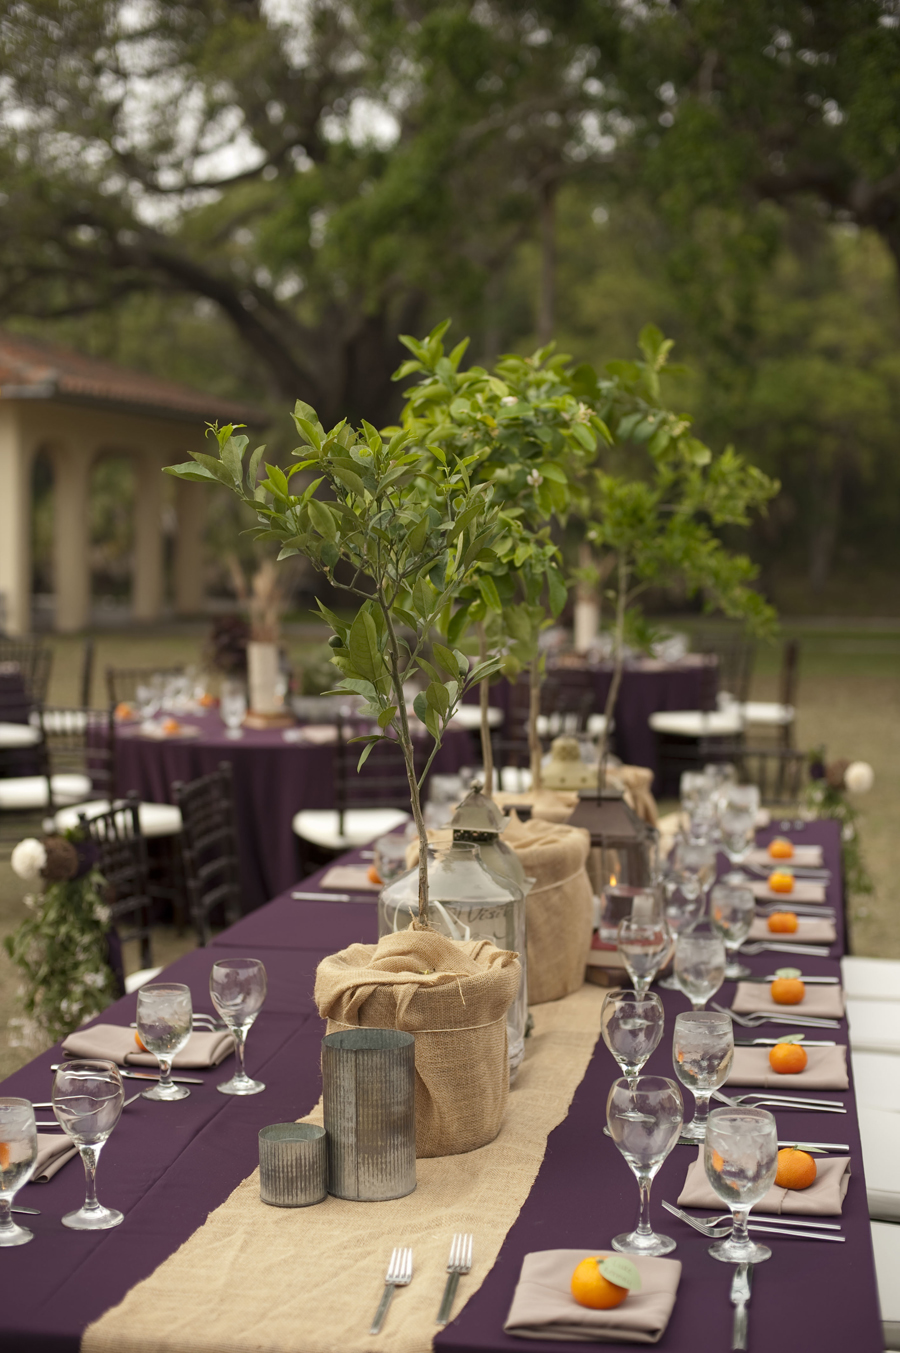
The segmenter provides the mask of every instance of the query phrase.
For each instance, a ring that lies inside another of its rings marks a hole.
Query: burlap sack
[[[651,790],[653,771],[645,767],[626,765],[621,765],[609,771],[608,781],[618,781],[624,790],[625,800],[640,819],[649,825],[655,827],[658,821],[658,808]]]
[[[517,853],[527,875],[536,880],[527,897],[527,960],[529,1005],[560,999],[577,990],[584,981],[586,957],[590,947],[593,922],[593,889],[585,868],[590,850],[590,834],[585,829],[533,819],[523,824],[513,812],[502,839]]]
[[[495,803],[503,810],[521,807],[531,808],[531,818],[553,822],[565,822],[571,815],[578,803],[578,794],[574,792],[553,791],[541,789],[536,791],[512,792],[496,791],[492,796]]]
[[[519,991],[520,967],[517,956],[486,941],[456,942],[432,931],[410,929],[385,936],[376,945],[356,944],[323,960],[316,971],[315,998],[320,1014],[328,1020],[328,1033],[347,1027],[394,1028],[416,1036],[416,1154],[423,1158],[468,1152],[491,1142],[499,1132],[509,1089],[506,1012]]]

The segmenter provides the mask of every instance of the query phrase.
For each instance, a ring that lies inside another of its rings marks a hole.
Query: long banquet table
[[[209,948],[188,954],[166,969],[166,977],[190,984],[197,1009],[209,1010],[208,973],[215,958],[242,952],[263,958],[270,976],[268,1001],[248,1040],[248,1070],[266,1081],[266,1093],[245,1100],[220,1097],[212,1087],[227,1075],[226,1065],[198,1074],[206,1083],[178,1105],[160,1106],[140,1099],[128,1108],[103,1151],[98,1178],[100,1198],[127,1214],[119,1229],[94,1235],[64,1231],[59,1217],[82,1200],[83,1172],[75,1160],[44,1186],[27,1185],[18,1201],[41,1209],[40,1217],[21,1219],[36,1233],[32,1244],[1,1255],[0,1347],[13,1353],[74,1353],[83,1330],[177,1249],[258,1164],[257,1130],[264,1124],[294,1119],[308,1112],[320,1094],[319,1051],[323,1027],[311,1000],[315,969],[322,956],[352,942],[376,939],[375,905],[371,902],[295,901],[288,891],[219,935]],[[468,1300],[464,1278],[453,1322],[433,1341],[441,1353],[493,1353],[524,1348],[501,1329],[525,1253],[562,1246],[594,1253],[635,1222],[637,1184],[612,1142],[602,1134],[607,1090],[617,1069],[600,1041],[563,1122],[551,1133],[538,1177],[486,1281]],[[773,1259],[757,1268],[750,1310],[750,1348],[771,1353],[804,1353],[808,1349],[872,1353],[883,1348],[856,1112],[852,1090],[843,1095],[847,1115],[778,1114],[781,1139],[838,1139],[849,1143],[853,1174],[841,1217],[846,1244],[772,1238]],[[707,1256],[707,1240],[661,1210],[661,1198],[676,1200],[694,1149],[675,1147],[653,1185],[653,1224],[675,1237],[683,1271],[673,1316],[658,1346],[669,1353],[694,1353],[730,1347],[732,1312],[728,1299],[730,1269]],[[800,840],[823,845],[825,862],[833,874],[827,898],[838,910],[838,939],[829,958],[800,960],[809,974],[837,974],[842,942],[839,827],[826,821],[807,826]],[[47,1100],[58,1046],[8,1078],[0,1092]],[[646,1071],[671,1075],[671,1021],[687,1002],[680,994],[662,991],[668,1028]],[[126,1024],[135,1017],[134,995],[118,1001],[101,1019]],[[563,1343],[529,1340],[536,1353],[562,1353]],[[773,970],[780,955],[748,960],[757,973]],[[373,1255],[373,1282],[377,1291],[386,1255]],[[296,1353],[317,1353],[299,1328]],[[365,1243],[365,1205],[360,1206],[360,1232],[347,1243]],[[314,892],[322,875],[314,875],[303,887]],[[733,987],[724,987],[719,998],[730,1003]],[[390,1323],[379,1346],[390,1349]],[[180,1349],[177,1330],[171,1330],[171,1348]],[[234,1347],[260,1348],[252,1339]],[[837,1040],[848,1040],[845,1021]]]

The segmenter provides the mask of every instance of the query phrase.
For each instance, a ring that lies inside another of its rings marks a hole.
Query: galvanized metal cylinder
[[[389,1029],[361,1028],[334,1032],[323,1037],[322,1058],[324,1120],[327,1137],[328,1191],[337,1197],[363,1201],[382,1201],[406,1196],[416,1188],[415,1149],[415,1041],[413,1035]]]
[[[318,1125],[299,1123],[282,1123],[264,1127],[259,1132],[260,1172],[260,1197],[262,1202],[277,1207],[304,1207],[320,1202],[326,1197],[327,1162],[325,1129]]]

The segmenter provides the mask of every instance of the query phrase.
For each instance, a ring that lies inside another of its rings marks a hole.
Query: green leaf
[[[353,471],[343,466],[332,465],[332,473],[336,479],[352,492],[361,497],[365,495],[365,487],[360,476]]]
[[[550,608],[554,617],[558,616],[562,611],[565,605],[567,597],[567,589],[562,575],[557,568],[548,568],[547,574]]]
[[[209,456],[203,453],[193,452],[192,456],[197,465],[203,467],[210,472],[212,477],[230,488],[234,489],[234,479],[222,462],[214,457]]]
[[[430,523],[427,513],[423,512],[419,519],[408,535],[407,542],[409,550],[412,555],[417,555],[421,553],[428,534]]]
[[[450,701],[448,693],[443,683],[432,681],[426,689],[425,695],[428,705],[443,717],[448,713]]]
[[[429,714],[429,706],[424,692],[418,692],[415,697],[413,703],[414,711],[421,722],[425,723]]]
[[[493,579],[490,575],[483,575],[478,580],[479,589],[485,602],[488,607],[498,613],[502,613],[502,607],[496,585]]]
[[[460,606],[454,613],[446,630],[448,641],[450,644],[455,646],[459,641],[461,635],[465,629],[468,621],[469,611],[469,604]]]
[[[191,461],[177,465],[164,467],[164,473],[182,479],[193,482],[220,482],[219,477],[204,467]]]
[[[456,658],[452,651],[439,643],[433,644],[433,652],[437,660],[446,672],[455,679],[459,676],[459,669]]]
[[[382,710],[378,717],[378,725],[383,730],[387,728],[392,722],[398,711],[398,707],[392,704],[389,708]]]
[[[596,437],[589,427],[585,424],[576,422],[572,426],[571,430],[573,435],[579,443],[583,446],[585,450],[592,452],[596,450]]]
[[[267,463],[266,468],[269,483],[276,494],[286,500],[290,499],[291,495],[287,479],[280,467]]]
[[[247,475],[247,481],[251,493],[256,486],[259,465],[266,448],[264,444],[255,449],[252,455],[248,466]]]
[[[384,670],[384,661],[378,646],[377,630],[373,619],[367,608],[367,603],[357,614],[351,626],[348,638],[348,646],[351,658],[358,671],[365,677],[374,682],[381,676]]]
[[[308,506],[311,523],[320,534],[328,540],[335,540],[337,535],[337,524],[333,515],[327,505],[314,498],[310,498]]]

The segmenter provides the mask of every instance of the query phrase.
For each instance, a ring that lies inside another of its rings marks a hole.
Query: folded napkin
[[[86,1028],[77,1030],[66,1038],[61,1046],[68,1057],[108,1059],[119,1064],[158,1068],[158,1059],[151,1054],[141,1052],[136,1043],[134,1030],[113,1025],[99,1024]],[[185,1047],[176,1056],[173,1063],[174,1069],[205,1068],[216,1066],[233,1051],[234,1044],[232,1034],[228,1030],[208,1033],[196,1032],[192,1033]]]
[[[325,745],[333,743],[337,740],[337,729],[335,725],[325,724],[307,724],[296,730],[297,736],[295,740],[301,742],[316,745]]]
[[[788,1190],[774,1185],[752,1209],[751,1216],[760,1213],[817,1216],[837,1216],[841,1214],[843,1201],[849,1185],[850,1159],[816,1155],[817,1175],[815,1182],[805,1190]],[[684,1187],[677,1201],[680,1207],[701,1208],[725,1210],[722,1199],[714,1192],[707,1178],[703,1161],[703,1146],[689,1168]]]
[[[751,888],[756,901],[777,902],[789,907],[791,902],[817,903],[826,901],[824,884],[796,878],[791,893],[782,893],[774,891],[770,888],[768,882],[763,880],[752,880]]]
[[[822,846],[818,845],[800,845],[794,844],[794,855],[786,860],[773,859],[767,848],[756,848],[751,851],[747,860],[747,864],[759,867],[771,866],[775,867],[820,868],[823,864]]]
[[[847,1090],[849,1086],[847,1070],[846,1046],[839,1045],[832,1047],[810,1047],[806,1049],[808,1061],[804,1070],[799,1073],[779,1073],[773,1070],[769,1061],[770,1047],[736,1047],[731,1071],[726,1084],[730,1087],[744,1086],[766,1089],[789,1090]],[[810,1029],[809,1036],[814,1036],[818,1032]]]
[[[78,1150],[70,1137],[62,1133],[39,1133],[37,1135],[38,1148],[36,1169],[29,1183],[46,1183],[71,1159],[78,1154]]]
[[[765,918],[754,919],[748,938],[752,941],[767,941],[810,944],[830,944],[836,941],[836,929],[832,920],[800,917],[797,931],[791,933],[771,932]],[[784,910],[790,911],[789,903]]]
[[[368,867],[364,865],[337,865],[328,870],[321,881],[320,888],[352,892],[378,892],[382,885],[371,881],[368,876]]]
[[[842,1018],[845,1012],[843,989],[838,985],[826,985],[806,984],[803,1000],[795,1005],[778,1004],[772,999],[769,983],[739,982],[731,1008],[737,1013],[775,1013],[789,1015],[793,1013],[831,1018]]]
[[[643,1290],[629,1295],[619,1307],[607,1310],[595,1310],[578,1305],[571,1293],[571,1276],[579,1262],[586,1257],[585,1250],[557,1249],[526,1254],[504,1329],[507,1334],[530,1339],[571,1341],[657,1343],[665,1331],[674,1304],[681,1273],[681,1263],[677,1260],[629,1256],[639,1270]]]

